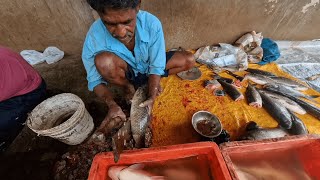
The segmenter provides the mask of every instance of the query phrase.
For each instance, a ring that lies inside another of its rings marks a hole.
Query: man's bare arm
[[[159,88],[160,88],[159,84],[160,82],[160,78],[162,78],[158,75],[151,74],[149,77],[148,82],[148,97],[154,100],[155,100],[156,97],[160,90]]]
[[[102,101],[103,99],[103,103],[104,101],[108,107],[109,108],[110,108],[115,105],[116,105],[118,104],[114,101],[113,96],[112,94],[106,86],[105,84],[100,84],[98,85],[94,88],[95,95],[96,94]]]

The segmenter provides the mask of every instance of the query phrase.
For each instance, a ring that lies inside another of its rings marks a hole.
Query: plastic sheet
[[[307,78],[320,73],[320,40],[315,40],[313,41],[276,41],[279,47],[281,52],[281,56],[277,62],[284,71],[287,72],[295,77],[305,80]],[[313,81],[308,81],[314,88],[320,90],[320,78]]]

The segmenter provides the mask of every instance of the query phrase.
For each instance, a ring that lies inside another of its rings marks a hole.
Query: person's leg
[[[166,69],[167,72],[168,70],[168,75],[177,74],[177,73],[191,69],[195,65],[195,61],[194,57],[192,53],[187,51],[175,51],[171,58],[167,60]]]
[[[43,81],[38,88],[24,95],[19,96],[11,98],[7,100],[0,102],[0,149],[9,145],[11,141],[15,138],[23,127],[23,123],[27,120],[27,113],[33,110],[33,108],[46,98],[46,85],[44,81]]]
[[[108,52],[103,52],[99,54],[98,54],[95,59],[95,64],[99,73],[100,73],[104,80],[112,84],[122,87],[124,90],[126,100],[130,100],[133,96],[135,91],[134,86],[130,83],[126,77],[126,73],[128,70],[128,66],[126,62],[115,54]]]

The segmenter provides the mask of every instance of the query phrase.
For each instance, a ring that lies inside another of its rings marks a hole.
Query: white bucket
[[[83,101],[77,96],[73,94],[69,93],[64,93],[52,97],[44,101],[34,108],[33,110],[29,115],[27,121],[27,126],[39,135],[52,137],[60,141],[70,145],[76,145],[82,143],[90,134],[94,128],[93,119],[85,108]],[[66,120],[65,123],[61,121]]]

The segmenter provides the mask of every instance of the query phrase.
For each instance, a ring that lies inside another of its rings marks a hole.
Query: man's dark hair
[[[106,9],[114,9],[118,10],[125,9],[133,9],[137,7],[140,4],[141,0],[87,0],[88,4],[95,10],[99,13],[100,13],[104,14]]]

